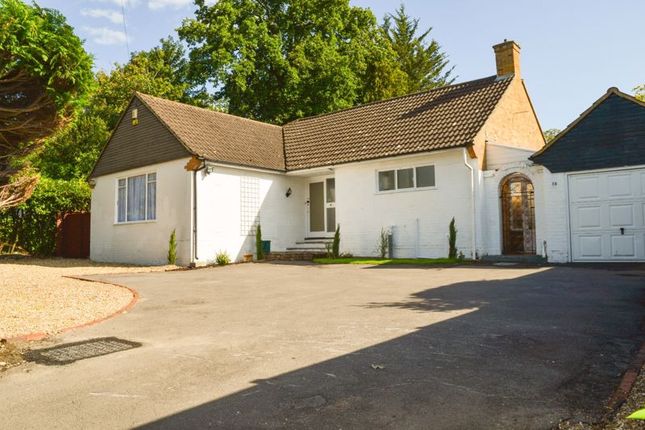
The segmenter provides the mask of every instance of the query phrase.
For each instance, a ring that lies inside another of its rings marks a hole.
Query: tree
[[[552,128],[547,130],[543,132],[544,136],[545,139],[547,143],[551,142],[561,131],[561,130],[556,128]]]
[[[81,40],[75,35],[63,16],[56,11],[26,4],[18,0],[0,0],[0,211],[27,199],[33,190],[38,177],[24,172],[17,178],[12,178],[19,170],[16,160],[33,151],[44,138],[54,132],[63,124],[72,118],[78,106],[82,104],[92,84],[92,59],[84,50]]]
[[[215,98],[227,101],[229,113],[278,124],[300,117],[313,115],[401,94],[405,91],[404,75],[395,60],[394,52],[370,10],[351,6],[348,0],[323,1],[317,0],[222,0],[207,6],[204,0],[196,0],[197,8],[195,18],[186,20],[178,30],[180,38],[190,47],[190,77],[197,84],[214,88]]]
[[[640,85],[634,88],[635,96],[638,99],[642,101],[645,101],[645,84],[641,85]]]
[[[406,14],[404,5],[403,4],[392,14],[386,15],[382,27],[396,55],[397,61],[406,76],[406,93],[430,89],[452,83],[454,79],[451,75],[453,71],[453,67],[448,68],[448,58],[435,39],[427,40],[433,28],[429,28],[424,32],[418,35],[419,20],[412,18]]]

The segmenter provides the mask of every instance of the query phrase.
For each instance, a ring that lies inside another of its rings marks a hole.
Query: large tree
[[[195,0],[198,7],[194,18],[185,20],[178,31],[180,36],[190,47],[190,70],[193,81],[213,89],[216,98],[227,102],[230,113],[274,123],[283,123],[292,119],[331,111],[400,94],[405,92],[405,76],[396,61],[394,53],[371,10],[350,6],[349,0],[221,0],[211,5],[205,4],[204,0]]]
[[[36,183],[36,177],[28,174],[18,174],[15,160],[22,157],[35,149],[42,139],[51,134],[72,117],[77,107],[82,103],[92,83],[92,59],[85,51],[82,43],[59,12],[32,5],[28,5],[19,0],[0,0],[0,210],[16,205],[28,198]]]
[[[442,51],[438,42],[430,37],[431,27],[419,34],[419,20],[412,18],[406,14],[405,8],[402,4],[393,14],[389,14],[384,18],[383,29],[396,55],[397,61],[406,76],[406,92],[414,92],[429,89],[448,84],[455,80],[452,76],[453,68],[449,66],[447,55]]]

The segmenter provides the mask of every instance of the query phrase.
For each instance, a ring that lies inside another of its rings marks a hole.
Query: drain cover
[[[114,337],[106,337],[87,340],[78,342],[63,344],[48,348],[29,351],[26,355],[27,360],[40,364],[51,365],[60,365],[69,364],[79,360],[96,357],[140,347],[140,343],[125,340]]]

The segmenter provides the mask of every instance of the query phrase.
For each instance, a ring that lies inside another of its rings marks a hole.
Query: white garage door
[[[594,173],[569,175],[569,194],[572,255],[574,261],[645,261],[645,169],[636,169]]]

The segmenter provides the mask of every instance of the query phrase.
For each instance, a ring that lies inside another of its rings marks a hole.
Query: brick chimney
[[[516,77],[520,77],[520,46],[513,41],[504,40],[504,42],[493,46],[495,54],[496,60],[497,76],[504,76],[510,74],[515,74]]]

